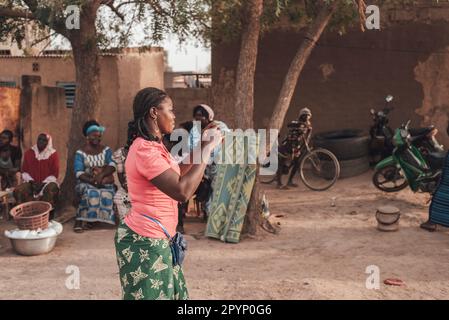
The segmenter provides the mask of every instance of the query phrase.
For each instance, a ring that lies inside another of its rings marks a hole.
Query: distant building
[[[212,77],[210,73],[205,73],[183,72],[179,72],[165,71],[165,88],[210,88],[212,83]]]
[[[44,31],[36,30],[34,23],[30,22],[25,28],[25,37],[21,45],[21,47],[16,43],[10,39],[4,42],[0,42],[0,55],[7,56],[37,55],[49,45],[50,40],[47,39],[48,33]]]

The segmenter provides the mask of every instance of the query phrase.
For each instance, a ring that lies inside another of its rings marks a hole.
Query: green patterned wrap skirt
[[[132,230],[122,221],[117,230],[115,237],[116,254],[119,268],[120,279],[122,290],[124,300],[188,300],[188,294],[182,269],[180,266],[173,266],[172,259],[172,255],[168,239],[154,239],[142,236],[136,233]]]

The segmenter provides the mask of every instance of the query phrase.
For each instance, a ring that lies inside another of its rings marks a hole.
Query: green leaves
[[[169,34],[176,34],[180,42],[190,38],[204,43],[225,41],[237,39],[241,34],[243,14],[242,13],[244,0],[0,0],[0,12],[3,7],[29,13],[28,17],[14,17],[0,16],[0,39],[4,40],[11,37],[20,44],[25,36],[25,26],[34,20],[35,26],[42,30],[49,28],[67,37],[75,36],[79,30],[65,30],[65,8],[70,5],[78,5],[81,10],[81,20],[93,14],[96,18],[96,30],[94,30],[98,46],[102,48],[149,45],[159,43]],[[261,31],[266,32],[279,28],[298,30],[308,26],[316,16],[321,7],[339,1],[339,6],[330,24],[332,30],[344,33],[347,29],[360,23],[359,0],[268,0],[264,0],[264,9],[261,21]],[[414,6],[417,0],[377,0],[375,4],[384,5]],[[430,0],[434,3],[447,2],[449,0]]]
[[[32,20],[43,29],[47,27],[66,37],[76,36],[82,30],[65,30],[65,11],[68,5],[80,6],[81,13],[81,22],[87,18],[96,17],[95,30],[84,30],[83,32],[96,34],[97,43],[100,48],[121,47],[132,45],[149,45],[162,41],[168,34],[175,33],[182,42],[189,37],[207,40],[211,23],[209,0],[37,0],[0,0],[0,39],[5,39],[12,36],[17,42],[22,43],[24,36],[24,29],[26,25],[30,25]],[[14,16],[1,16],[1,8],[20,10],[29,14],[30,19]]]

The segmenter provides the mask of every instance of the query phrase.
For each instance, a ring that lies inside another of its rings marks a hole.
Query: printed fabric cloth
[[[168,239],[163,239],[147,238],[136,233],[132,230],[122,221],[117,230],[115,238],[116,255],[119,268],[120,279],[122,290],[122,298],[125,300],[188,300],[188,293],[182,269],[179,265],[173,267],[172,255]]]
[[[115,192],[115,186],[112,184],[107,184],[99,188],[84,182],[78,180],[76,185],[75,190],[80,200],[75,218],[78,220],[90,222],[102,222],[115,225],[115,215],[113,203]],[[77,179],[84,173],[91,174],[94,167],[102,167],[106,165],[116,167],[116,165],[112,158],[112,150],[107,146],[102,152],[96,155],[89,155],[79,149],[76,153],[74,166]]]

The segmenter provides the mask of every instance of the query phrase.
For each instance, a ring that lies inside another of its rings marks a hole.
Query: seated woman
[[[83,127],[83,134],[86,138],[86,143],[81,149],[76,152],[74,166],[77,182],[75,189],[79,202],[76,217],[76,222],[74,227],[74,231],[79,233],[92,227],[92,222],[103,222],[115,225],[115,214],[113,208],[113,201],[115,193],[114,179],[113,174],[116,168],[116,165],[112,158],[112,150],[108,147],[101,144],[102,134],[106,129],[93,120],[85,123]]]
[[[35,145],[25,153],[22,168],[22,179],[24,183],[15,188],[14,194],[17,204],[35,200],[44,201],[51,203],[54,209],[58,198],[59,192],[59,186],[57,181],[59,174],[59,159],[58,154],[53,147],[51,135],[42,133],[38,137],[36,145]]]
[[[129,198],[128,191],[126,176],[125,167],[125,163],[128,150],[123,146],[114,152],[113,156],[113,160],[116,164],[117,174],[120,184],[118,189],[115,195],[114,200],[115,205],[116,205],[120,220],[121,220],[126,216],[129,211],[131,207],[131,203]]]
[[[0,168],[1,190],[16,187],[19,179],[20,179],[20,166],[22,157],[22,153],[19,147],[12,145],[11,143],[13,139],[13,132],[9,130],[5,130],[0,133]]]
[[[11,151],[8,145],[2,145],[0,148],[0,190],[4,190],[15,187],[17,184],[17,178],[16,176],[19,171],[19,167],[15,167],[11,159]]]
[[[20,148],[11,144],[13,140],[13,132],[9,130],[3,130],[0,134],[0,146],[8,146],[11,153],[11,159],[15,168],[20,168],[20,166],[22,158],[22,153]]]

